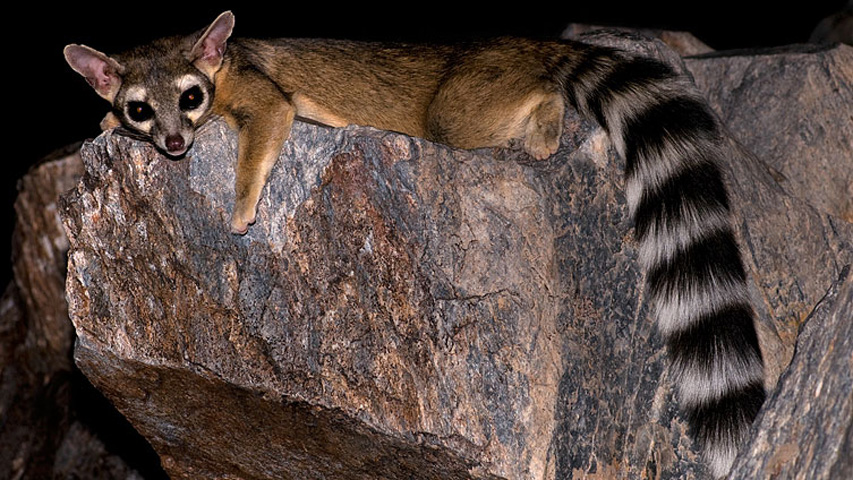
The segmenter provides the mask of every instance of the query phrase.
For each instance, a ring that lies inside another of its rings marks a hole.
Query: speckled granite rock
[[[170,162],[145,145],[109,135],[83,148],[88,172],[77,191],[65,201],[72,246],[68,287],[72,316],[78,331],[77,363],[157,448],[172,476],[245,475],[249,478],[273,478],[277,476],[359,478],[370,476],[438,478],[522,477],[545,470],[564,355],[557,317],[562,294],[553,250],[558,206],[548,205],[542,175],[556,169],[565,182],[585,179],[584,188],[601,188],[616,196],[618,170],[612,167],[607,188],[588,159],[574,170],[563,162],[525,166],[513,161],[496,161],[486,152],[463,152],[364,127],[333,131],[299,123],[260,205],[259,221],[244,238],[231,235],[226,227],[232,194],[233,136],[220,124],[211,124],[185,162]],[[601,195],[597,201],[613,213],[595,217],[621,238],[628,232],[622,205]],[[224,425],[220,415],[254,427],[240,434],[205,434],[205,429]],[[621,257],[615,273],[638,281]],[[194,396],[215,387],[226,389],[221,402],[211,393]],[[238,435],[250,441],[237,450],[228,438]],[[226,440],[233,454],[220,454]],[[254,397],[255,404],[232,397]],[[573,209],[590,200],[575,199]],[[603,260],[606,252],[588,252]],[[267,425],[264,418],[281,418]]]
[[[807,320],[800,336],[792,363],[780,380],[779,387],[756,422],[757,433],[745,448],[747,452],[733,468],[731,479],[781,478],[832,479],[850,478],[853,473],[853,377],[853,275],[848,267]]]
[[[686,63],[697,83],[730,131],[746,148],[781,174],[780,183],[788,192],[824,212],[847,222],[853,222],[853,118],[850,113],[853,102],[853,46],[839,44],[830,46],[803,45],[749,52],[719,52],[688,59]]]
[[[96,479],[134,479],[141,478],[123,459],[106,449],[102,441],[81,420],[82,416],[74,403],[81,400],[79,384],[87,381],[74,371],[72,363],[73,327],[68,317],[65,296],[66,253],[69,246],[57,211],[58,196],[78,183],[84,169],[76,146],[51,157],[31,169],[18,183],[18,197],[14,207],[17,215],[12,243],[14,276],[0,300],[0,478],[22,480],[89,478]]]

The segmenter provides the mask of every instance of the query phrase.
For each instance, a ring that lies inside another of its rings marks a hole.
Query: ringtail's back
[[[746,285],[747,279],[731,223],[730,206],[720,166],[726,157],[719,124],[688,78],[660,61],[577,42],[507,39],[443,46],[363,43],[333,40],[270,40],[230,39],[235,17],[226,11],[205,30],[183,37],[165,38],[112,57],[84,46],[68,45],[65,59],[113,106],[102,125],[107,128],[119,125],[148,139],[168,156],[181,157],[193,143],[195,130],[213,114],[223,116],[238,133],[239,148],[231,231],[242,235],[255,220],[257,203],[272,166],[297,116],[336,127],[357,124],[392,130],[464,148],[519,146],[532,157],[543,160],[557,151],[567,106],[600,123],[626,162],[626,191],[657,326],[664,337],[681,407],[714,477],[726,475],[765,397],[762,360]]]

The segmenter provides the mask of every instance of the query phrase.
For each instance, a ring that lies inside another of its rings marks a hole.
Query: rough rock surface
[[[719,52],[687,59],[686,63],[697,83],[730,131],[746,148],[781,174],[780,183],[786,191],[812,205],[821,211],[848,222],[853,222],[853,119],[850,112],[853,101],[853,46],[839,44],[830,46],[803,45],[749,52]]]
[[[732,479],[782,478],[827,479],[843,479],[853,477],[853,381],[853,275],[849,266],[842,273],[837,283],[808,318],[798,340],[796,353],[790,366],[780,380],[779,387],[756,422],[756,434],[733,469]]]
[[[0,302],[0,478],[23,480],[53,478],[140,478],[123,460],[107,450],[102,442],[79,418],[84,417],[74,405],[81,392],[80,383],[87,383],[72,367],[73,327],[68,317],[64,289],[68,243],[58,214],[57,203],[59,195],[78,183],[84,168],[76,149],[65,152],[36,166],[20,180],[15,208],[17,216],[13,239],[13,257],[14,279],[7,287]]]
[[[617,201],[618,168],[598,171],[589,159],[574,167],[562,162],[525,166],[513,161],[495,161],[488,152],[463,152],[364,127],[332,131],[299,123],[260,207],[259,221],[245,238],[232,236],[226,227],[232,199],[234,136],[217,122],[203,133],[189,160],[170,163],[149,147],[111,134],[83,148],[88,170],[78,190],[65,203],[72,245],[68,289],[72,316],[78,331],[77,363],[153,443],[170,475],[191,477],[224,475],[364,478],[368,476],[445,478],[541,476],[546,471],[563,360],[562,322],[583,320],[558,319],[564,289],[557,273],[555,229],[566,228],[562,203],[549,204],[549,195],[567,195],[562,183],[575,182],[604,191],[599,197],[563,199],[579,212],[593,199],[601,215],[588,214],[619,238],[627,234],[624,210]],[[611,253],[590,246],[588,255],[613,264],[614,281],[632,291],[639,280],[627,254],[610,260]]]
[[[78,146],[74,152],[54,160],[49,160],[37,166],[18,183],[19,194],[15,204],[16,222],[13,237],[13,260],[14,286],[19,293],[29,322],[26,344],[31,342],[39,346],[39,353],[31,353],[36,370],[45,372],[63,369],[70,370],[71,359],[68,355],[67,346],[74,333],[68,317],[64,288],[68,242],[59,217],[57,202],[60,195],[78,184],[84,167],[77,151]]]

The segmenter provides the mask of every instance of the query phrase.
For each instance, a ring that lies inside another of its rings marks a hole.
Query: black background
[[[270,37],[298,36],[420,41],[460,39],[504,34],[555,37],[570,22],[689,31],[716,50],[763,47],[805,42],[820,19],[841,9],[847,0],[820,0],[790,3],[737,1],[633,2],[520,2],[511,0],[506,3],[490,2],[485,4],[418,2],[390,4],[337,4],[333,2],[241,2],[167,3],[135,2],[103,4],[90,3],[46,7],[40,2],[4,7],[5,96],[13,107],[4,124],[12,126],[12,132],[4,134],[6,155],[1,201],[3,229],[0,233],[0,280],[8,279],[9,238],[13,221],[12,205],[16,194],[16,181],[33,164],[52,151],[70,143],[97,135],[99,122],[108,106],[65,62],[61,50],[67,43],[82,43],[110,54],[165,34],[188,33],[204,27],[221,12],[230,8],[236,16],[235,36]]]

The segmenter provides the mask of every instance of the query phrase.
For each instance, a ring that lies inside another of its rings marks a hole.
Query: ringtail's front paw
[[[242,206],[238,203],[235,207],[231,220],[231,231],[233,234],[242,235],[246,234],[250,225],[256,222],[256,209],[254,205],[250,207],[243,205]]]
[[[105,131],[117,127],[121,126],[121,123],[117,116],[113,112],[108,112],[99,125],[102,131]]]

